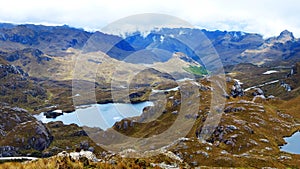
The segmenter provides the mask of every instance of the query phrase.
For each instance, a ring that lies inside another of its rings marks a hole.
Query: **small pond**
[[[281,147],[281,151],[288,152],[294,154],[300,154],[300,132],[297,132],[290,137],[287,137],[283,139],[287,142],[287,144]]]

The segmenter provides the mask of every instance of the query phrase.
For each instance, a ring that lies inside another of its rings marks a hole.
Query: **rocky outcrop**
[[[263,90],[259,88],[255,88],[252,94],[254,96],[260,95],[264,95],[264,94]]]
[[[213,143],[216,141],[222,142],[226,144],[227,145],[235,146],[236,139],[238,136],[239,135],[234,135],[230,137],[226,136],[231,133],[232,133],[239,128],[233,125],[229,125],[227,126],[218,126],[213,133],[211,138],[207,140],[208,142]]]
[[[96,157],[95,154],[92,153],[94,152],[81,150],[80,152],[72,152],[68,153],[65,151],[62,152],[57,155],[57,156],[62,157],[68,157],[72,159],[73,160],[80,160],[82,158],[87,158],[88,160],[96,162],[99,161]]]
[[[288,84],[282,81],[280,85],[282,86],[280,87],[283,87],[286,91],[290,92],[292,89],[292,87]]]
[[[0,87],[0,102],[5,102],[11,105],[26,106],[31,105],[31,108],[34,108],[34,106],[40,106],[41,104],[47,96],[46,94],[46,90],[31,80],[26,72],[18,66],[16,66],[8,64],[0,64],[0,82],[1,80]]]
[[[22,154],[22,151],[26,150],[30,151],[42,151],[47,148],[50,144],[52,142],[53,138],[49,131],[42,123],[38,121],[30,114],[25,110],[21,108],[17,107],[4,106],[0,106],[0,128],[2,132],[0,144],[0,156],[6,156],[27,155],[31,154]]]
[[[241,88],[241,84],[237,81],[235,81],[234,84],[231,89],[230,96],[235,97],[233,98],[237,97],[242,96],[244,95],[244,91],[242,87]]]
[[[53,138],[52,137],[49,131],[41,122],[37,121],[35,123],[31,124],[27,125],[29,126],[24,126],[23,129],[25,129],[28,127],[32,128],[32,136],[27,140],[28,146],[28,148],[40,151],[42,151],[48,147],[49,147],[50,144]]]
[[[59,116],[63,115],[63,114],[62,110],[56,110],[52,111],[48,111],[43,113],[44,115],[45,116],[47,117],[45,118],[55,118]]]
[[[18,149],[16,147],[10,146],[0,146],[0,157],[7,157],[18,156],[19,154],[17,153]]]
[[[224,111],[225,113],[238,112],[242,112],[247,110],[243,107],[235,107],[229,106],[225,108]]]
[[[247,49],[240,55],[244,58],[249,58],[248,63],[249,61],[252,63],[256,64],[263,63],[264,65],[273,66],[278,66],[278,62],[282,62],[283,61],[287,63],[291,66],[292,65],[296,62],[299,61],[299,57],[297,57],[299,54],[299,45],[300,41],[294,37],[293,33],[286,30],[282,32],[281,32],[279,36],[266,39],[263,44],[259,47],[255,49]]]
[[[19,66],[10,65],[6,65],[0,64],[0,78],[3,78],[9,75],[10,74],[20,75],[24,77],[26,77],[29,75],[23,71]]]
[[[42,64],[44,60],[45,61],[49,61],[52,59],[48,57],[44,55],[44,54],[41,50],[37,49],[30,48],[26,48],[21,50],[17,50],[15,51],[10,53],[2,54],[7,61],[12,62],[20,60],[22,66],[25,66],[31,62],[31,58],[35,60],[38,64]]]
[[[284,43],[290,41],[294,41],[295,39],[295,38],[292,32],[288,31],[289,30],[285,30],[281,32],[280,35],[276,38],[277,42]]]

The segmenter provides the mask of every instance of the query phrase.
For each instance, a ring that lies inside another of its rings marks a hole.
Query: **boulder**
[[[224,111],[225,113],[240,112],[244,111],[247,109],[243,107],[235,107],[229,106],[225,108]]]
[[[62,110],[56,110],[52,111],[44,112],[44,116],[46,116],[46,118],[56,118],[58,116],[63,115],[63,114]]]
[[[70,159],[77,160],[78,160],[82,158],[86,158],[91,161],[95,161],[94,162],[98,161],[98,160],[93,152],[89,151],[80,150],[82,151],[78,152],[72,152],[69,154],[66,155],[72,158]]]
[[[89,146],[90,148],[89,142],[85,140],[85,141],[80,142],[80,149],[83,150],[88,150]]]
[[[254,96],[260,95],[264,95],[264,94],[263,90],[259,88],[255,88],[252,94]]]
[[[0,146],[0,157],[8,157],[17,156],[19,155],[17,151],[19,150],[15,147],[11,146]]]
[[[230,95],[235,98],[235,97],[239,97],[244,95],[244,91],[241,86],[239,82],[235,81],[235,82],[231,89]]]

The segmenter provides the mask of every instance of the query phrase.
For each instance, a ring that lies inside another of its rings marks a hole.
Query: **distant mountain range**
[[[0,57],[10,61],[14,61],[21,58],[24,53],[31,53],[39,62],[50,60],[46,56],[59,57],[69,55],[67,49],[72,48],[88,52],[103,51],[111,57],[120,60],[133,63],[142,63],[165,62],[169,60],[175,52],[180,52],[197,61],[202,64],[201,59],[205,58],[209,49],[207,47],[211,44],[217,52],[221,60],[224,65],[233,65],[241,63],[251,63],[259,65],[275,65],[279,62],[286,65],[291,65],[300,59],[300,40],[294,37],[292,33],[286,30],[281,33],[278,37],[272,37],[265,40],[262,35],[251,33],[219,31],[210,31],[197,29],[181,28],[165,28],[158,30],[154,30],[147,35],[137,32],[125,38],[100,32],[88,32],[81,29],[72,28],[68,26],[47,26],[26,24],[24,25],[16,25],[4,23],[0,25]]]

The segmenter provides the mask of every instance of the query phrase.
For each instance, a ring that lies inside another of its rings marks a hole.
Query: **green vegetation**
[[[184,70],[195,75],[197,75],[201,76],[209,74],[209,72],[202,66],[192,66],[190,65],[189,67],[185,68],[183,68]]]

